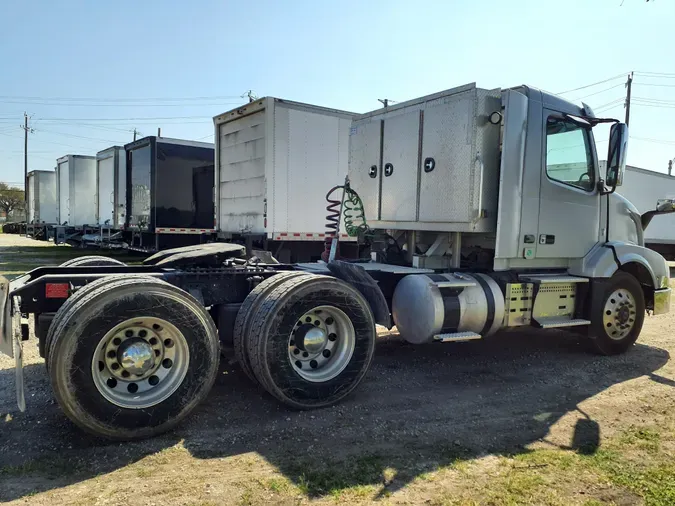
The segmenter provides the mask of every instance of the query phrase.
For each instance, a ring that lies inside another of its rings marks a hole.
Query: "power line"
[[[634,97],[635,100],[639,100],[651,103],[665,104],[668,105],[675,105],[675,101],[671,100],[667,100],[657,99],[642,97]]]
[[[647,138],[630,136],[631,139],[634,139],[640,141],[650,142],[659,144],[670,145],[675,145],[675,140],[656,139],[652,138]]]
[[[71,134],[51,130],[39,129],[38,128],[37,132],[43,132],[75,138],[79,138],[89,140],[100,141],[105,142],[120,143],[121,141],[106,139],[96,138]]]
[[[21,100],[34,100],[58,102],[56,101],[67,102],[138,102],[152,101],[159,102],[163,101],[172,102],[197,101],[206,100],[232,100],[242,98],[242,96],[214,96],[192,97],[146,97],[142,98],[136,97],[126,98],[118,97],[114,98],[106,97],[53,97],[31,96],[22,96],[0,95],[0,99]]]
[[[624,85],[624,83],[620,83],[615,85],[593,93],[576,98],[574,99],[570,99],[573,101],[577,101],[593,96],[597,95]]]
[[[151,120],[155,121],[160,120],[174,120],[193,119],[212,120],[213,116],[173,116],[171,117],[158,117],[112,118],[62,118],[58,117],[52,118],[38,118],[42,121],[74,121],[76,122],[81,121],[132,121]]]
[[[144,103],[140,104],[136,103],[65,103],[35,102],[16,101],[0,100],[0,103],[8,104],[33,105],[61,106],[64,107],[135,107],[139,106],[146,107],[208,107],[224,105],[240,105],[240,102],[224,102],[210,103],[188,104],[175,103],[167,104],[154,104]]]
[[[607,79],[592,83],[587,85],[557,93],[559,95],[560,95],[583,89],[585,89],[591,87],[623,77],[626,73],[622,73],[620,74]]]

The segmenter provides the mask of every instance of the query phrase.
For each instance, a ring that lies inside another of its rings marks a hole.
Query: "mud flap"
[[[368,302],[371,308],[376,323],[390,329],[392,328],[391,318],[388,305],[385,297],[375,280],[369,275],[365,269],[357,264],[338,260],[327,264],[327,268],[335,277],[348,283],[358,290]]]
[[[23,355],[21,325],[21,314],[19,310],[19,301],[17,297],[14,297],[11,304],[7,305],[12,306],[11,317],[11,335],[13,342],[13,351],[15,362],[15,376],[16,388],[17,404],[21,412],[24,412],[26,408],[25,399],[23,368]]]
[[[10,282],[5,278],[0,275],[0,353],[7,355],[11,358],[14,356],[13,346],[14,346],[12,333],[10,309],[11,305],[9,298]]]

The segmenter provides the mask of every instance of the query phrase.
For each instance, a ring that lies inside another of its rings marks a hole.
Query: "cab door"
[[[581,259],[600,240],[600,196],[597,189],[598,175],[593,139],[590,127],[582,127],[556,111],[544,109],[543,123],[545,130],[542,149],[542,165],[536,258]]]

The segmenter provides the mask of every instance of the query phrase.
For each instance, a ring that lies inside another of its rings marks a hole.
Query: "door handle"
[[[393,164],[389,163],[388,163],[384,165],[384,173],[385,177],[388,177],[392,175],[394,171],[394,167]]]
[[[376,165],[372,165],[369,170],[369,173],[368,173],[371,178],[376,178],[377,176],[378,169]]]

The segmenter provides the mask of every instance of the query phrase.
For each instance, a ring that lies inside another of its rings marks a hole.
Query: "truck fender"
[[[363,267],[353,263],[341,261],[335,261],[327,264],[327,267],[333,276],[349,284],[358,290],[364,297],[369,304],[373,314],[376,323],[389,329],[393,328],[388,304],[384,295],[376,282],[367,272]]]
[[[649,285],[654,289],[661,287],[661,280],[669,277],[669,269],[665,260],[660,254],[647,248],[633,244],[615,241],[611,241],[593,248],[578,264],[572,266],[569,270],[570,274],[594,279],[603,278],[610,278],[618,269],[625,270],[633,275],[643,284]],[[636,264],[641,267],[632,268],[631,264]]]

